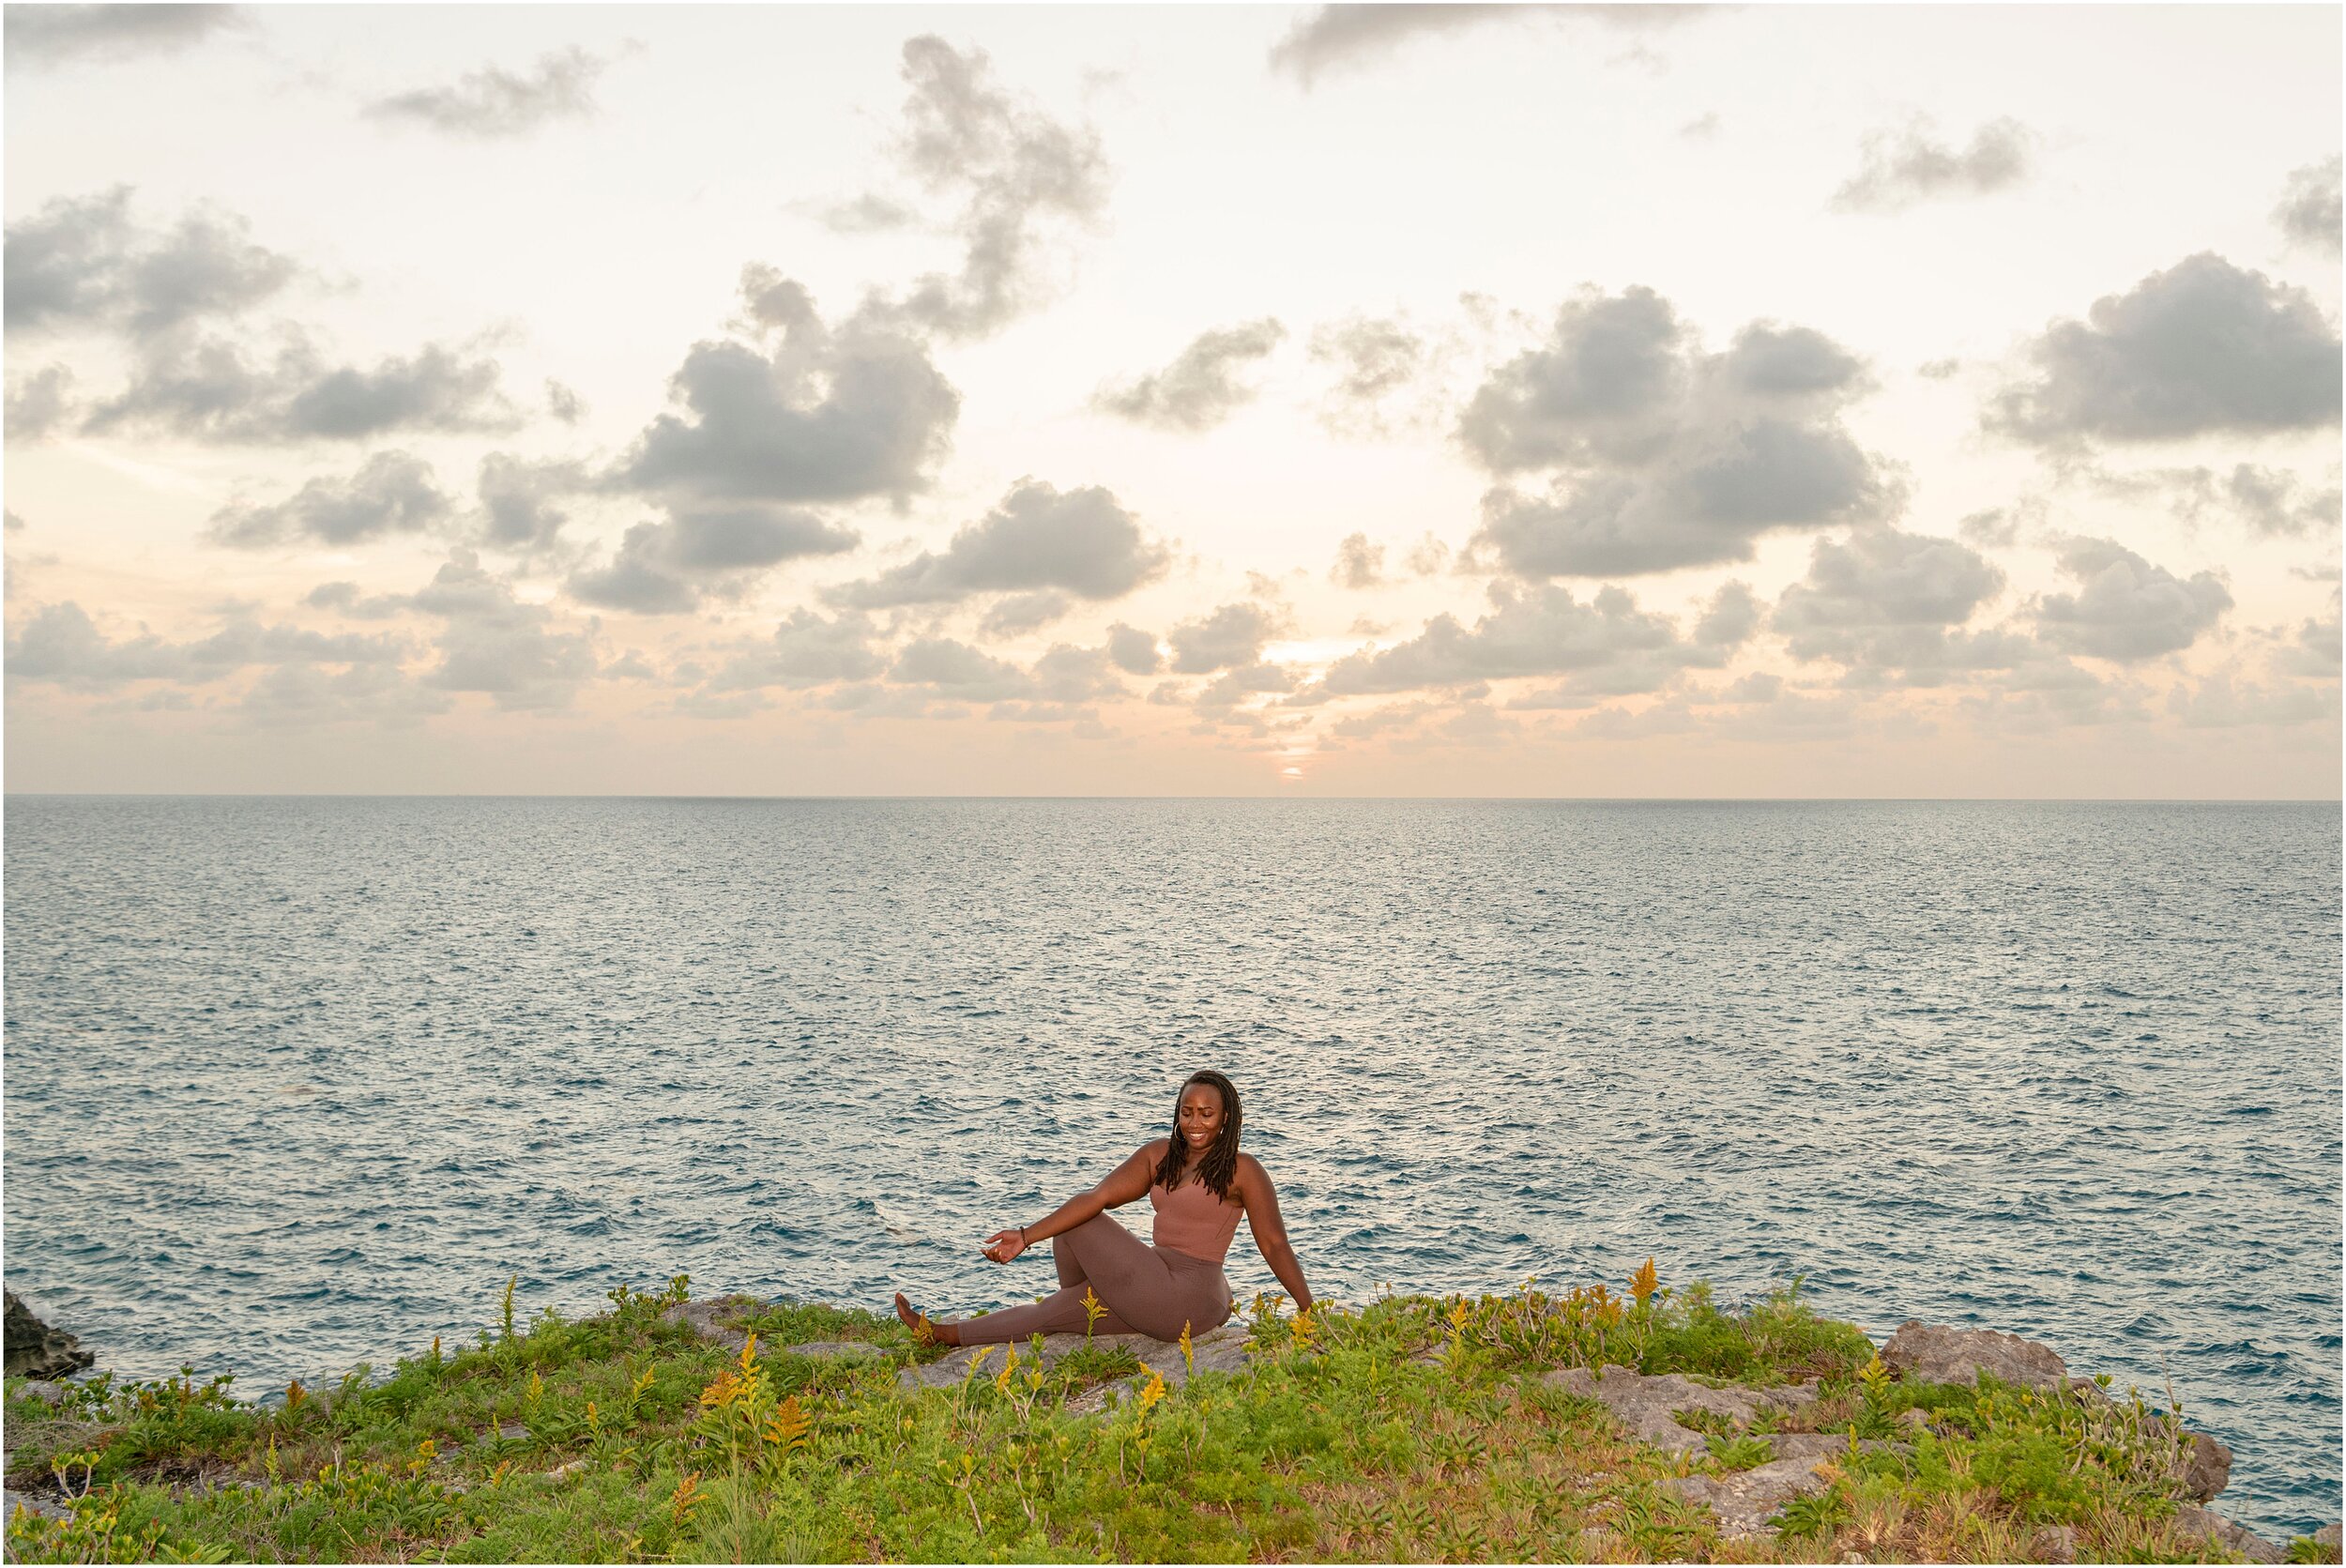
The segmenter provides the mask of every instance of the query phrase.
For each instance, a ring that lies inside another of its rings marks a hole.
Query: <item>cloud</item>
[[[1680,412],[1678,423],[1658,427],[1653,446],[1573,465],[1539,498],[1503,485],[1486,495],[1473,548],[1491,551],[1505,570],[1527,577],[1632,574],[1751,559],[1756,539],[1777,530],[1885,521],[1901,510],[1904,491],[1852,440],[1836,415],[1753,399],[1737,405],[1698,396]]]
[[[1745,327],[1719,366],[1723,381],[1735,390],[1757,398],[1795,399],[1807,396],[1835,397],[1865,384],[1865,362],[1820,333],[1806,327],[1778,328],[1760,323]]]
[[[275,446],[318,440],[356,440],[396,433],[496,433],[515,429],[521,419],[501,388],[499,365],[492,358],[470,358],[441,345],[428,345],[411,357],[387,357],[372,368],[331,365],[297,331],[268,365],[255,365],[237,346],[219,339],[168,339],[140,360],[129,387],[91,407],[82,427],[85,433],[148,432],[209,442]]]
[[[2296,537],[2338,529],[2341,515],[2341,492],[2337,486],[2317,490],[2302,485],[2296,475],[2243,463],[2236,464],[2222,485],[2223,496],[2252,533],[2262,538]]]
[[[1197,433],[1215,427],[1257,395],[1258,388],[1242,380],[1243,370],[1269,356],[1287,334],[1276,319],[1267,318],[1231,327],[1209,331],[1195,339],[1166,368],[1124,384],[1104,387],[1092,399],[1092,407],[1134,422],[1169,431]]]
[[[597,113],[592,85],[608,62],[574,47],[541,55],[533,74],[519,74],[493,65],[463,76],[452,85],[415,89],[372,101],[361,111],[370,118],[416,124],[461,139],[488,140],[524,136],[559,118],[588,119]]]
[[[1430,370],[1432,355],[1428,341],[1399,318],[1373,318],[1357,315],[1315,328],[1308,351],[1312,361],[1334,368],[1337,379],[1320,399],[1319,421],[1333,433],[1358,438],[1374,438],[1390,434],[1395,420],[1387,405]]]
[[[2308,617],[2302,622],[2290,647],[2283,653],[2278,663],[2284,672],[2321,678],[2337,679],[2341,670],[2341,619],[2335,601],[2326,620]]]
[[[898,685],[927,685],[940,696],[966,701],[988,701],[1028,696],[1034,687],[1027,673],[973,647],[950,638],[922,638],[906,646],[888,672],[888,680]]]
[[[1135,676],[1149,676],[1157,673],[1163,662],[1157,638],[1154,634],[1120,623],[1110,626],[1106,649],[1107,657],[1120,669]]]
[[[1028,670],[955,638],[916,638],[889,658],[873,647],[876,631],[865,616],[849,611],[830,621],[800,608],[780,625],[770,645],[738,656],[708,683],[710,693],[780,686],[802,689],[830,684],[837,688],[822,700],[829,708],[867,716],[958,717],[962,709],[932,708],[931,702],[995,704],[993,718],[1053,723],[1079,717],[1069,706],[1125,694],[1107,649],[1056,645]],[[918,695],[901,688],[926,689]]]
[[[1901,130],[1870,132],[1862,142],[1863,167],[1837,190],[1831,204],[1838,211],[1896,212],[1921,201],[1945,197],[1985,195],[2023,183],[2031,172],[2036,135],[2018,121],[2003,116],[1980,125],[1967,148],[1958,149],[1932,140],[1928,121],[1918,119]]]
[[[1269,662],[1236,665],[1205,687],[1197,695],[1194,707],[1203,715],[1211,717],[1237,708],[1252,696],[1293,693],[1299,684],[1297,675],[1287,667]]]
[[[8,69],[49,67],[83,62],[113,62],[144,55],[175,53],[222,32],[247,24],[245,8],[232,4],[25,4],[7,7],[5,17],[5,51]]]
[[[449,497],[438,489],[431,465],[409,452],[394,450],[376,453],[346,479],[312,479],[293,497],[269,507],[236,501],[213,514],[206,534],[213,542],[244,549],[267,548],[302,541],[343,547],[394,534],[418,534],[448,519],[452,508]]]
[[[646,428],[614,478],[621,487],[684,500],[844,501],[881,495],[901,501],[928,486],[931,468],[946,454],[961,401],[919,343],[895,331],[855,319],[834,329],[822,322],[803,287],[754,263],[743,270],[741,288],[752,328],[771,342],[770,350],[728,340],[695,343],[670,384],[686,415],[662,414]]]
[[[18,628],[7,644],[6,673],[11,680],[44,681],[83,693],[113,690],[129,683],[158,678],[188,685],[208,682],[255,665],[396,663],[408,652],[405,641],[393,635],[328,634],[284,626],[267,626],[240,613],[208,637],[182,643],[170,643],[145,631],[122,640],[109,639],[76,601],[47,605],[26,619],[10,618]]]
[[[1696,639],[1683,638],[1670,617],[1638,608],[1629,593],[1608,586],[1584,603],[1564,587],[1499,582],[1487,590],[1492,608],[1470,629],[1447,612],[1431,618],[1417,636],[1388,649],[1363,649],[1333,664],[1322,682],[1327,693],[1338,696],[1465,686],[1484,681],[1566,674],[1577,677],[1577,692],[1592,694],[1654,690],[1684,667],[1718,667],[1734,647],[1750,636],[1758,617],[1747,587],[1732,583],[1714,600]]]
[[[2340,523],[2341,493],[2337,486],[2314,489],[2291,472],[2242,462],[2224,474],[2206,466],[2159,468],[2139,473],[2113,473],[2093,468],[2085,475],[2101,493],[2130,500],[2152,498],[2163,500],[2181,522],[2197,526],[2214,517],[2232,521],[2256,539],[2296,538],[2336,530]]]
[[[2341,158],[2336,156],[2293,171],[2272,218],[2291,242],[2336,257],[2341,253]]]
[[[956,531],[943,554],[926,552],[873,578],[830,590],[835,601],[867,609],[957,602],[986,591],[1021,594],[1053,589],[1094,601],[1119,598],[1163,573],[1170,551],[1145,534],[1136,518],[1102,487],[1083,487],[1062,493],[1046,482],[1022,478],[985,517]]]
[[[2337,721],[2339,716],[2339,689],[2335,683],[2320,685],[2281,684],[2269,686],[2236,680],[2231,672],[2218,672],[2191,687],[2177,685],[2169,692],[2168,709],[2187,728],[2225,728],[2247,725],[2289,725]]]
[[[1530,496],[1504,483],[1486,495],[1473,551],[1494,554],[1501,569],[1524,576],[1628,574],[1750,559],[1754,540],[1773,530],[1887,520],[1903,505],[1903,493],[1853,441],[1840,421],[1841,408],[1871,388],[1860,359],[1813,329],[1756,322],[1744,327],[1725,353],[1703,354],[1668,302],[1649,289],[1635,286],[1615,297],[1588,294],[1561,307],[1547,343],[1501,366],[1475,394],[1459,421],[1459,437],[1472,457],[1498,476],[1542,468],[1556,470],[1546,497]]]
[[[1074,605],[1068,596],[1053,589],[1011,594],[996,601],[983,617],[979,630],[982,636],[992,637],[1016,636],[1030,632],[1065,616]]]
[[[123,388],[80,411],[84,434],[164,434],[203,441],[263,445],[365,438],[398,432],[475,433],[516,428],[521,416],[503,392],[495,360],[437,344],[364,366],[336,364],[296,325],[276,326],[273,353],[257,359],[253,348],[219,331],[282,293],[303,270],[291,259],[256,243],[240,217],[209,209],[191,210],[168,231],[145,228],[131,217],[128,186],[91,197],[55,199],[6,231],[6,323],[11,335],[55,331],[104,332],[128,343],[131,369]],[[67,413],[59,401],[51,406],[58,422]]]
[[[1700,5],[1526,5],[1404,4],[1343,4],[1319,6],[1298,21],[1269,53],[1270,69],[1292,74],[1307,89],[1331,68],[1361,66],[1390,54],[1415,38],[1544,14],[1552,17],[1582,16],[1621,30],[1657,29],[1673,25],[1713,8]]]
[[[1287,628],[1284,616],[1254,602],[1237,602],[1221,605],[1205,617],[1175,626],[1165,638],[1173,649],[1171,669],[1178,674],[1205,674],[1257,662],[1264,645]]]
[[[1047,701],[1065,704],[1079,704],[1125,695],[1126,690],[1114,673],[1117,665],[1109,649],[1057,645],[1037,661],[1031,673],[1037,695]]]
[[[699,607],[705,597],[739,598],[770,569],[792,559],[842,554],[861,542],[857,532],[795,509],[744,504],[723,508],[676,511],[667,521],[640,523],[628,529],[615,556],[603,567],[573,572],[565,585],[570,595],[585,603],[647,615],[687,613]]]
[[[1330,572],[1330,581],[1342,587],[1358,590],[1375,587],[1383,582],[1384,546],[1371,543],[1365,534],[1357,532],[1340,540],[1335,562]]]
[[[1448,562],[1450,556],[1449,546],[1430,532],[1424,534],[1405,558],[1405,564],[1418,576],[1430,576],[1440,572]]]
[[[1460,420],[1459,435],[1472,456],[1491,471],[1501,473],[1561,464],[1587,464],[1601,458],[1632,459],[1653,452],[1666,442],[1671,416],[1683,401],[1692,373],[1688,358],[1691,335],[1668,301],[1649,288],[1635,286],[1616,297],[1586,296],[1561,308],[1548,343],[1502,365],[1474,395]]]
[[[737,691],[779,686],[801,689],[841,681],[861,681],[876,677],[888,662],[872,646],[876,631],[866,616],[849,611],[829,619],[801,606],[781,621],[768,645],[736,658],[712,678],[709,685],[716,691]]]
[[[933,196],[960,201],[951,227],[965,247],[959,272],[926,274],[902,300],[874,304],[914,326],[952,339],[984,337],[1040,304],[1052,291],[1046,236],[1053,225],[1089,225],[1105,209],[1109,168],[1096,130],[1061,122],[997,86],[984,51],[959,52],[938,38],[923,34],[904,43],[902,75],[908,88],[898,155],[906,170]],[[867,217],[896,206],[883,197],[867,197],[859,210]]]
[[[554,504],[557,499],[591,489],[592,481],[582,464],[571,462],[532,462],[500,451],[483,456],[478,473],[477,494],[482,511],[478,541],[482,547],[533,556],[553,550],[569,515]]]
[[[2009,668],[2031,656],[2027,639],[1999,632],[1964,633],[1958,630],[2007,586],[2003,571],[1962,542],[1888,529],[1859,532],[1844,542],[1817,541],[1806,576],[1782,590],[1770,622],[1797,660],[1830,660],[1870,674],[1897,671],[1904,684],[1936,684],[1950,671]]]
[[[2030,443],[2051,446],[2095,438],[2122,442],[2165,441],[2215,433],[2260,434],[2336,425],[2340,413],[2340,341],[2308,292],[2236,267],[2213,252],[2201,252],[2140,282],[2132,291],[2095,300],[2086,321],[2060,320],[2026,347],[2036,379],[2007,386],[1994,396],[1982,417],[1985,427]]]
[[[7,439],[11,442],[37,442],[67,425],[73,416],[69,390],[73,381],[72,372],[63,364],[51,364],[8,389],[5,409]]]
[[[2078,592],[2043,595],[2033,605],[2038,636],[2063,651],[2129,662],[2186,649],[2234,603],[2222,580],[2204,571],[2182,580],[2111,540],[2069,536],[2057,542],[2056,558],[2061,571],[2078,584]]]
[[[1731,581],[1719,587],[1697,622],[1691,640],[1698,649],[1729,651],[1745,644],[1758,632],[1763,614],[1758,598],[1746,584]]]
[[[580,685],[596,674],[596,663],[588,639],[584,633],[556,632],[550,629],[551,614],[545,607],[517,601],[509,585],[486,572],[474,551],[458,547],[437,571],[432,582],[405,601],[406,607],[439,617],[444,624],[436,644],[441,662],[422,677],[424,686],[436,691],[490,694],[499,708],[510,710],[552,710],[569,706]]]
[[[233,214],[203,208],[188,213],[169,231],[142,228],[129,215],[130,187],[119,186],[95,196],[56,198],[5,230],[5,318],[8,331],[108,327],[145,340],[199,320],[233,318],[278,294],[299,274],[295,262],[252,241],[248,221]]]
[[[814,217],[831,232],[844,235],[859,235],[891,232],[907,227],[918,221],[919,215],[911,206],[868,191],[849,201],[825,205],[814,210]]]
[[[1958,537],[1968,543],[1980,548],[2002,548],[2010,546],[2017,542],[2020,519],[2017,509],[1987,509],[1965,515],[1957,525]]]

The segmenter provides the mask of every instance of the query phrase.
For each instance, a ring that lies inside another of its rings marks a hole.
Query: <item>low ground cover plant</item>
[[[1039,1345],[989,1349],[948,1389],[901,1389],[899,1370],[941,1356],[889,1317],[795,1302],[734,1303],[722,1315],[749,1339],[734,1352],[662,1316],[688,1299],[683,1277],[659,1291],[612,1290],[608,1311],[574,1321],[548,1310],[517,1324],[510,1281],[491,1329],[453,1351],[434,1345],[379,1378],[362,1366],[329,1390],[288,1389],[248,1403],[227,1378],[90,1379],[52,1406],[9,1380],[10,1488],[74,1503],[65,1521],[18,1512],[7,1529],[9,1556],[26,1561],[436,1560],[2030,1560],[2045,1526],[2064,1527],[2079,1560],[2222,1561],[2223,1553],[2176,1528],[2171,1423],[2139,1398],[2109,1406],[1982,1383],[1968,1390],[1905,1384],[1885,1373],[1862,1332],[1813,1314],[1793,1286],[1729,1308],[1702,1286],[1665,1290],[1647,1266],[1620,1296],[1604,1286],[1438,1298],[1395,1295],[1295,1315],[1275,1296],[1250,1304],[1246,1373],[1200,1372],[1173,1389],[1118,1345],[1089,1345],[1044,1366]],[[1822,1397],[1738,1435],[1720,1428],[1711,1455],[1670,1457],[1626,1436],[1602,1406],[1542,1380],[1555,1368],[1609,1364],[1763,1387],[1816,1379]],[[1792,1430],[1841,1434],[1822,1492],[1786,1505],[1771,1536],[1729,1538],[1666,1483],[1763,1464]],[[869,1356],[808,1358],[791,1346],[846,1340],[871,1345]],[[1105,1383],[1128,1394],[1094,1414]]]

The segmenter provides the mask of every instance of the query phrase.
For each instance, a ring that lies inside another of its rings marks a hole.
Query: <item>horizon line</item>
[[[400,792],[302,791],[0,790],[0,799],[68,799],[663,800],[838,802],[1085,801],[1514,804],[1945,804],[2327,805],[2346,807],[2346,797],[2049,796],[1540,796],[1218,794],[824,793],[775,794],[611,792],[533,793],[478,791]]]

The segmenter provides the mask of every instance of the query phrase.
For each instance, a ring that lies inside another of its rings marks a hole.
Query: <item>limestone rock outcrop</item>
[[[22,1376],[41,1379],[54,1379],[89,1367],[96,1362],[95,1353],[80,1347],[75,1335],[44,1324],[13,1292],[0,1292],[5,1298],[5,1371],[8,1376]]]
[[[1183,1386],[1190,1376],[1179,1345],[1138,1334],[1120,1335],[1095,1334],[1088,1342],[1103,1350],[1121,1347],[1130,1349],[1145,1371],[1155,1371],[1172,1388]],[[1243,1372],[1247,1328],[1234,1319],[1202,1335],[1193,1336],[1192,1355],[1196,1371]],[[1005,1347],[958,1347],[935,1362],[903,1369],[898,1379],[904,1388],[950,1387],[961,1381],[976,1357],[991,1348],[990,1369],[999,1369]],[[1045,1369],[1086,1344],[1086,1335],[1067,1333],[1044,1336],[1042,1354]],[[1023,1343],[1013,1347],[1024,1357],[1032,1356],[1030,1346]],[[1113,1402],[1116,1393],[1108,1393],[1104,1402]]]
[[[1944,1384],[1971,1385],[1982,1370],[2007,1383],[2048,1392],[2066,1386],[2066,1366],[2060,1356],[2045,1346],[2003,1332],[1936,1327],[1911,1318],[1899,1327],[1879,1354],[1884,1365],[1910,1380]]]
[[[1544,1381],[1565,1392],[1602,1402],[1632,1435],[1668,1453],[1708,1453],[1707,1439],[1674,1420],[1674,1410],[1698,1410],[1723,1417],[1737,1427],[1747,1426],[1764,1407],[1790,1412],[1814,1401],[1818,1394],[1812,1386],[1795,1384],[1777,1389],[1713,1388],[1678,1374],[1649,1376],[1609,1363],[1594,1374],[1584,1368],[1569,1368],[1546,1374]]]
[[[2207,1509],[2187,1505],[2177,1509],[2176,1523],[2180,1531],[2211,1541],[2256,1563],[2274,1563],[2285,1560],[2287,1554],[2280,1548],[2247,1528],[2232,1522]]]
[[[1692,1476],[1662,1483],[1686,1501],[1707,1505],[1716,1519],[1721,1535],[1729,1539],[1768,1534],[1770,1519],[1791,1499],[1822,1491],[1828,1483],[1817,1473],[1818,1459],[1792,1457],[1777,1459],[1749,1469],[1719,1477]]]
[[[1103,1349],[1127,1347],[1140,1363],[1142,1373],[1089,1392],[1069,1406],[1078,1413],[1095,1412],[1124,1398],[1152,1370],[1176,1389],[1185,1384],[1191,1372],[1178,1345],[1137,1334],[1125,1335],[1064,1333],[1045,1336],[1042,1352],[1045,1369],[1088,1343]],[[724,1319],[757,1304],[752,1298],[736,1296],[691,1302],[668,1308],[662,1317],[738,1352],[747,1337]],[[958,1347],[935,1362],[901,1368],[897,1382],[906,1389],[950,1388],[961,1382],[983,1353],[991,1358],[979,1375],[987,1377],[1001,1366],[1005,1347]],[[1246,1325],[1234,1319],[1192,1341],[1192,1359],[1197,1371],[1241,1372],[1245,1366]],[[863,1342],[824,1341],[761,1346],[761,1353],[833,1360],[885,1354],[879,1347]],[[1032,1356],[1028,1344],[1013,1347],[1024,1359]]]
[[[2209,1500],[2227,1488],[2233,1458],[2231,1450],[2217,1439],[2202,1433],[2187,1433],[2190,1447],[2178,1457],[2171,1471],[2183,1492],[2201,1501]]]

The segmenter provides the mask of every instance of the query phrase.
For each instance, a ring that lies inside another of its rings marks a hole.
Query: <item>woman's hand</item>
[[[1013,1228],[997,1232],[986,1240],[983,1249],[984,1256],[998,1263],[1008,1263],[1025,1251],[1026,1244],[1019,1230]]]

